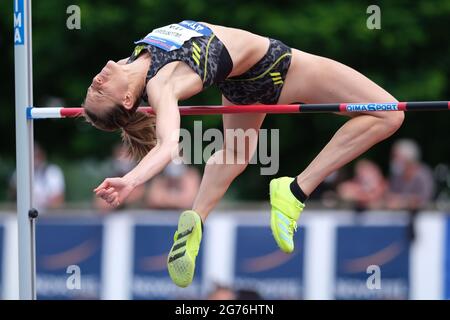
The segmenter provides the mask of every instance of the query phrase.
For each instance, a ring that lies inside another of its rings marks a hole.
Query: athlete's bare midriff
[[[266,53],[269,47],[269,39],[244,30],[216,25],[204,22],[199,22],[210,28],[219,39],[223,42],[229,53],[233,62],[233,69],[229,76],[234,76],[242,74],[245,72],[258,62]]]

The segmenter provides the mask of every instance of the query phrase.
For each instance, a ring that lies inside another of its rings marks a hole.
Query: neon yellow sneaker
[[[195,269],[195,262],[199,249],[202,237],[201,217],[194,211],[188,210],[182,213],[179,219],[178,228],[174,235],[174,243],[169,253],[167,261],[168,271],[173,282],[180,287],[187,287],[193,280]]]
[[[272,179],[270,183],[271,222],[271,227],[272,233],[276,242],[282,251],[288,253],[292,253],[294,249],[293,235],[297,230],[297,221],[305,205],[295,198],[295,197],[290,190],[290,184],[294,178],[288,177],[280,177],[282,178]]]

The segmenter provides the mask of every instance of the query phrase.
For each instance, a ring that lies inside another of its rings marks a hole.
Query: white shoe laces
[[[296,221],[294,220],[293,219],[290,223],[289,228],[288,230],[291,235],[295,233],[293,232],[297,232],[297,230],[298,226]]]

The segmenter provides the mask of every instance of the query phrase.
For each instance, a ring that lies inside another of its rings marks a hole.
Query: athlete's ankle
[[[206,213],[204,211],[200,210],[197,210],[194,206],[194,208],[190,210],[194,212],[200,217],[202,224],[204,224],[205,223],[209,213],[210,212]]]
[[[300,186],[297,181],[297,177],[295,177],[293,181],[290,184],[290,190],[294,197],[302,203],[304,204],[308,198],[308,195],[304,192]]]

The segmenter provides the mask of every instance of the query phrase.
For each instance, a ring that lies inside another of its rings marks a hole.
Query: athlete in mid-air
[[[212,85],[216,85],[221,90],[223,105],[272,104],[348,102],[396,102],[395,98],[379,86],[355,70],[336,61],[291,48],[280,41],[241,30],[202,22],[184,21],[155,29],[137,43],[130,57],[116,62],[110,61],[94,78],[88,89],[84,104],[85,118],[97,128],[110,131],[121,129],[123,140],[132,155],[140,160],[137,166],[123,177],[107,178],[93,191],[113,206],[117,206],[138,186],[155,176],[170,162],[173,149],[179,145],[177,140],[180,124],[179,101],[193,96]],[[335,134],[313,161],[296,177],[280,177],[270,181],[271,229],[276,242],[283,252],[291,253],[294,249],[293,237],[297,227],[296,223],[309,195],[327,176],[360,155],[374,145],[392,135],[403,124],[404,112],[382,112],[344,113],[350,118]],[[235,141],[225,140],[223,147],[208,160],[200,188],[192,209],[181,214],[167,262],[170,276],[178,286],[185,287],[191,283],[194,275],[196,258],[202,237],[202,224],[236,177],[245,169],[257,146],[257,136],[251,135],[244,149],[236,148]],[[223,114],[223,129],[259,130],[266,114]],[[143,99],[153,107],[155,116],[136,111]],[[228,163],[224,159],[243,157],[245,163],[238,162]],[[302,157],[302,149],[292,152],[293,157]]]

